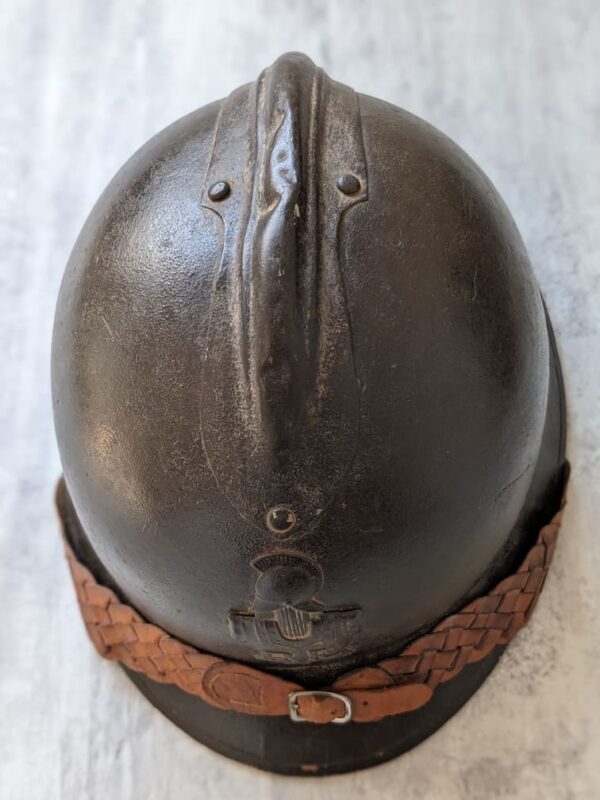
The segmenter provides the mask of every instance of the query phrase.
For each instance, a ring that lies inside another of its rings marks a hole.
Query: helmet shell
[[[114,177],[91,213],[70,256],[58,300],[53,340],[52,379],[56,431],[70,500],[84,546],[109,580],[145,617],[200,649],[288,674],[308,684],[398,651],[403,643],[490,585],[515,564],[531,534],[531,522],[562,459],[562,434],[544,446],[549,406],[552,357],[543,305],[521,237],[493,185],[467,155],[441,132],[407,112],[333,82],[302,55],[283,56],[254,83],[177,121],[142,147]],[[554,453],[538,473],[543,447]]]

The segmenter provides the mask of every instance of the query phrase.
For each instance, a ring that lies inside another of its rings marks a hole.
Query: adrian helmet
[[[121,661],[133,681],[159,710],[199,741],[233,758],[276,772],[304,774],[342,772],[378,763],[401,753],[431,734],[459,709],[489,674],[507,643],[530,616],[551,559],[565,477],[565,412],[559,362],[547,314],[524,247],[510,214],[490,182],[463,151],[437,130],[411,114],[333,81],[304,56],[290,53],[225,99],[195,111],[156,136],[128,161],[101,196],[74,247],[61,288],[54,329],[52,376],[56,430],[65,474],[57,495],[71,567],[87,629],[101,655]]]

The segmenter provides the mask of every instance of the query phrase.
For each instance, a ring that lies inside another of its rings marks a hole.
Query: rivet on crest
[[[225,181],[218,181],[210,186],[208,193],[209,199],[214,202],[217,202],[222,200],[229,196],[231,189],[230,184]]]
[[[360,190],[361,186],[360,182],[357,177],[351,174],[345,174],[338,177],[336,184],[338,189],[345,194],[350,195],[356,194]]]
[[[267,513],[265,519],[268,529],[273,533],[280,535],[286,534],[296,525],[297,519],[296,514],[289,508],[282,506],[277,506],[270,509]]]

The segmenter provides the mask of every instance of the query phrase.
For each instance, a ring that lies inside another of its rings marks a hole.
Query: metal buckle
[[[288,698],[290,719],[295,722],[310,722],[299,715],[299,706],[297,702],[297,698],[305,696],[324,697],[329,697],[337,699],[341,701],[345,708],[344,716],[332,719],[331,722],[335,724],[345,724],[351,721],[352,715],[352,707],[351,700],[342,694],[330,691],[318,690],[306,690],[302,691],[294,691],[290,693]]]

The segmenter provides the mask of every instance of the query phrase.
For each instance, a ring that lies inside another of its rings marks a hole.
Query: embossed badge
[[[284,663],[307,664],[338,654],[347,647],[360,628],[360,608],[326,609],[317,596],[323,584],[323,572],[316,563],[302,554],[287,551],[261,555],[251,563],[258,574],[252,606],[247,610],[232,610],[229,615],[229,629],[234,638],[260,648],[261,656]]]

